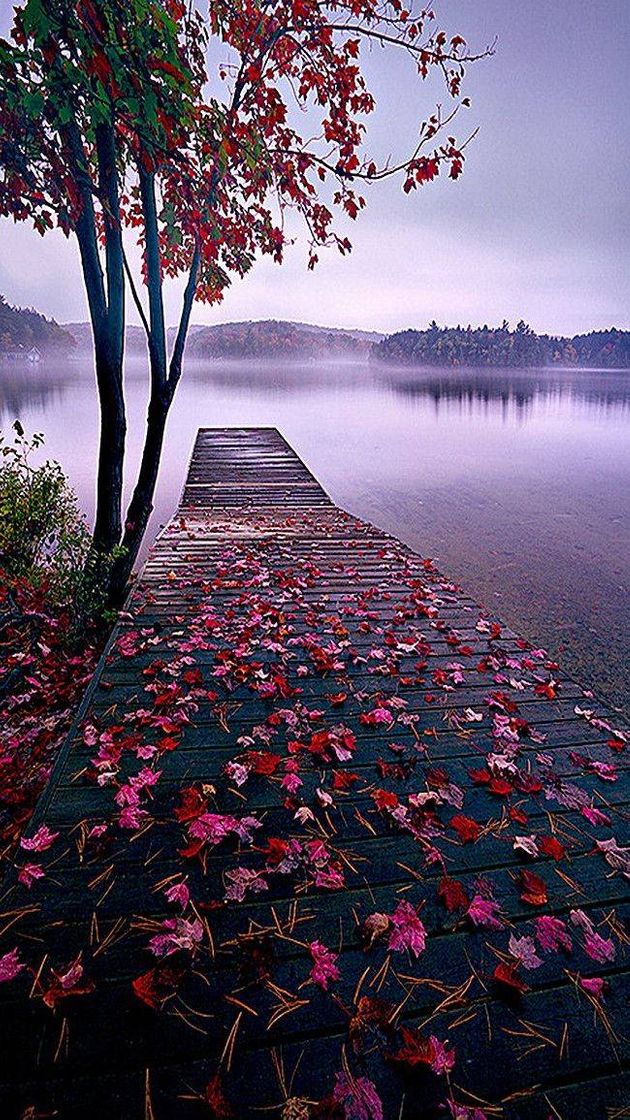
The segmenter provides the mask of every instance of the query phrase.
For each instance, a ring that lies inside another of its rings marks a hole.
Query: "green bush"
[[[47,460],[38,466],[33,465],[33,457],[42,447],[45,438],[39,433],[27,438],[19,421],[15,421],[13,439],[8,443],[0,432],[0,565],[8,575],[42,589],[51,605],[67,607],[77,627],[102,615],[105,605],[102,589],[105,584],[102,557],[97,565],[91,555],[91,536],[86,520],[79,510],[76,497],[58,462]]]

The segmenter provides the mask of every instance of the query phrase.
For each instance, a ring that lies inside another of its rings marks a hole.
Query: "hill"
[[[363,358],[368,356],[374,343],[384,337],[376,333],[346,330],[285,321],[268,320],[220,324],[206,327],[199,327],[189,339],[187,352],[190,357],[234,359],[269,358],[300,359]]]
[[[61,327],[54,320],[49,319],[32,309],[27,309],[11,306],[6,300],[0,293],[0,358],[18,358],[26,355],[34,347],[43,354],[47,353],[66,354],[75,349],[75,341],[72,333]]]
[[[63,329],[71,334],[75,341],[77,353],[91,353],[93,345],[91,325],[87,322],[72,322],[63,324]],[[146,356],[147,352],[145,332],[141,326],[129,325],[126,329],[126,346],[128,354]]]

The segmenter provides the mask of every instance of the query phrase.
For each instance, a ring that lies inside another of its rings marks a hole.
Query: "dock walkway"
[[[158,538],[107,649],[16,860],[16,875],[0,896],[0,1114],[6,1120],[176,1120],[190,1118],[305,1120],[607,1120],[629,1115],[627,1028],[628,799],[626,735],[616,719],[539,651],[479,607],[424,559],[392,537],[338,508],[275,428],[199,430],[180,507]]]

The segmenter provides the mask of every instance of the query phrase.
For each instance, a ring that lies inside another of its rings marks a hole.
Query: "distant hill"
[[[384,337],[376,333],[322,327],[308,324],[271,320],[229,323],[197,328],[189,340],[187,350],[188,356],[198,358],[246,359],[257,358],[317,359],[338,358],[364,358],[368,356],[374,343]]]
[[[408,330],[387,336],[372,348],[372,356],[377,360],[408,365],[536,368],[556,365],[595,368],[630,368],[630,333],[613,328],[571,338],[537,334],[522,320],[512,331],[505,320],[501,327],[440,327],[433,322],[427,330]]]
[[[266,320],[227,323],[208,326],[197,324],[191,327],[186,349],[187,356],[196,359],[291,359],[364,358],[368,356],[373,344],[385,337],[377,332],[354,331],[285,321]],[[143,328],[130,325],[127,329],[127,352],[132,355],[146,355],[146,343]],[[92,344],[89,323],[69,323],[64,326],[74,337],[79,351],[90,350]],[[174,328],[169,329],[169,343],[173,340]]]
[[[75,341],[72,333],[62,328],[53,319],[48,319],[34,310],[15,307],[8,304],[4,296],[0,294],[0,358],[20,358],[35,348],[42,354],[48,353],[67,354],[75,349]]]
[[[71,334],[75,341],[77,353],[92,353],[93,343],[91,325],[86,322],[72,322],[63,324],[63,329]],[[128,353],[146,356],[147,352],[145,331],[141,326],[128,325],[126,331],[126,345]]]

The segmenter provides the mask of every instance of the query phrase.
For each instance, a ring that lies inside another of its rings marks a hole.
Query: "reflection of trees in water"
[[[17,370],[6,366],[0,369],[0,427],[9,424],[26,410],[35,409],[46,411],[52,404],[58,407],[68,391],[74,383],[75,379],[66,373],[62,375],[28,370]]]
[[[378,380],[392,392],[418,402],[432,402],[437,413],[441,408],[458,413],[499,412],[506,419],[514,415],[523,421],[530,417],[535,405],[542,403],[557,407],[568,403],[577,404],[596,412],[618,411],[621,416],[630,412],[630,375],[623,373],[611,376],[609,372],[578,375],[571,371],[560,373],[553,371],[543,371],[539,374],[524,374],[514,371],[499,374],[476,370],[468,373],[445,371],[437,371],[433,369],[420,372],[392,371],[383,374]]]
[[[506,371],[418,369],[385,369],[366,364],[306,363],[223,363],[190,362],[186,369],[179,396],[185,397],[187,384],[197,387],[203,384],[239,395],[244,393],[278,398],[325,392],[361,394],[364,389],[372,392],[381,390],[420,404],[432,404],[436,412],[471,415],[491,413],[506,420],[514,417],[523,422],[530,417],[535,406],[543,404],[553,408],[576,404],[594,414],[615,411],[622,417],[630,412],[630,373],[558,371]],[[41,364],[35,369],[0,366],[0,425],[5,426],[26,410],[60,410],[66,394],[81,385],[93,387],[92,365],[77,362],[60,367]],[[132,391],[146,388],[146,368],[144,363],[131,361],[127,371],[127,386]]]

